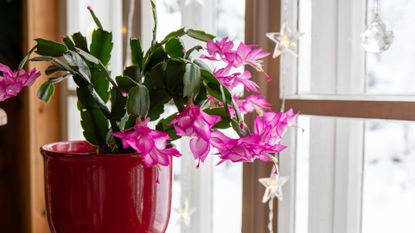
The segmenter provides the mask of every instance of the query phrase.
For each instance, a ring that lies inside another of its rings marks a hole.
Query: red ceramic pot
[[[147,168],[141,163],[137,154],[96,154],[94,147],[83,141],[61,142],[45,145],[40,149],[44,157],[47,213],[49,223],[52,233],[165,233],[168,224],[171,204],[171,184],[172,170],[171,166],[159,168]]]

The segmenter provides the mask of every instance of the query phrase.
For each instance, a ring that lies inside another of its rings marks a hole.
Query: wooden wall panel
[[[21,130],[22,141],[25,146],[22,150],[23,158],[21,162],[22,186],[21,199],[24,211],[25,233],[44,233],[49,232],[46,216],[45,207],[43,165],[42,157],[39,152],[39,148],[44,144],[61,140],[61,134],[59,96],[59,89],[55,92],[55,97],[51,102],[46,105],[37,99],[36,94],[37,89],[45,79],[45,75],[42,76],[24,95],[24,104],[22,118],[23,126]],[[59,20],[58,16],[59,8],[59,0],[25,0],[24,12],[25,18],[24,40],[26,51],[35,45],[34,39],[40,37],[55,40],[59,40]],[[27,68],[35,67],[39,70],[44,70],[48,64],[36,64]]]

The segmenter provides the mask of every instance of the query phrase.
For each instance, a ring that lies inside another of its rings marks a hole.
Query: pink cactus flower
[[[28,72],[24,70],[12,71],[9,67],[5,65],[0,63],[0,72],[2,73],[0,76],[0,102],[10,98],[18,95],[22,90],[26,86],[31,86],[35,81],[41,74],[40,72],[35,69],[33,69]]]
[[[262,146],[263,144],[267,150],[280,152],[281,147],[280,143],[288,128],[291,121],[295,119],[296,115],[291,108],[286,112],[277,112],[279,113],[271,112],[266,112],[261,116],[257,116],[254,122],[254,134],[261,137]]]
[[[250,113],[255,111],[257,114],[262,115],[264,111],[270,109],[272,106],[264,97],[258,94],[254,94],[249,96],[244,99],[241,99],[235,96],[233,98],[239,109],[241,113],[241,114],[245,114]],[[235,110],[232,105],[228,105],[229,112],[231,117],[235,117],[236,115]],[[219,107],[224,105],[219,103]]]
[[[236,85],[240,85],[239,84],[243,85],[246,90],[248,91],[257,92],[259,87],[258,84],[251,80],[250,80],[252,77],[251,71],[250,73],[248,70],[245,70],[244,73],[243,73],[236,77],[234,81]]]
[[[177,116],[174,118],[170,124],[174,126],[177,135],[182,136],[186,136],[190,137],[190,149],[192,153],[194,158],[200,161],[204,162],[210,150],[210,141],[211,137],[212,127],[222,119],[218,116],[210,115],[204,112],[197,106],[190,104]]]
[[[262,140],[261,136],[253,134],[244,136],[240,138],[236,139],[231,138],[218,131],[212,133],[212,146],[218,150],[218,154],[221,159],[219,164],[227,160],[234,162],[252,162],[258,158],[264,161],[269,161],[269,154],[280,152],[286,148],[284,145],[278,144],[271,146]]]
[[[238,56],[236,56],[233,54],[229,54],[229,56],[227,56],[227,61],[230,63],[235,67],[240,67],[245,65],[249,65],[256,69],[256,70],[260,72],[264,72],[261,58],[262,59],[271,54],[267,52],[266,52],[259,48],[255,49],[254,49],[252,45],[247,45],[241,42],[238,47],[235,54]]]
[[[234,43],[227,38],[223,38],[222,40],[207,43],[206,51],[208,52],[208,55],[202,55],[201,58],[202,58],[214,61],[221,61],[226,63],[226,67],[218,70],[215,72],[220,72],[215,75],[217,77],[221,77],[223,82],[227,83],[232,87],[234,86],[233,83],[229,84],[230,81],[238,77],[241,79],[238,81],[243,83],[246,88],[250,91],[256,91],[258,86],[254,82],[250,81],[251,75],[249,72],[245,72],[242,74],[238,73],[230,74],[231,67],[238,68],[248,65],[254,68],[258,71],[262,73],[266,76],[267,80],[271,80],[271,77],[264,71],[261,58],[262,59],[269,55],[271,53],[266,52],[259,48],[256,48],[252,45],[247,45],[241,42],[238,47],[234,50]]]
[[[259,86],[254,82],[251,80],[252,74],[247,70],[242,73],[234,73],[230,74],[230,66],[217,70],[214,70],[213,75],[226,87],[230,90],[232,90],[238,86],[242,85],[245,89],[245,90],[250,91],[257,92]]]
[[[249,65],[253,67],[260,72],[264,72],[262,67],[262,63],[261,59],[271,54],[266,52],[259,48],[255,49],[253,45],[247,45],[241,42],[236,50],[232,48],[235,46],[233,42],[226,37],[220,40],[211,42],[207,42],[206,50],[208,53],[208,55],[202,55],[201,58],[217,61],[221,60],[235,67],[240,67],[245,65]]]
[[[221,159],[220,163],[227,160],[234,162],[251,162],[258,158],[264,161],[269,161],[270,154],[277,153],[283,151],[287,146],[280,144],[281,140],[287,129],[290,121],[294,119],[297,115],[291,110],[284,113],[282,112],[277,113],[267,112],[262,116],[258,116],[255,120],[254,124],[255,126],[253,134],[247,135],[237,139],[230,138],[219,131],[212,132],[212,145],[218,150],[218,154]]]
[[[263,148],[259,145],[260,141],[260,137],[255,135],[250,135],[242,137],[238,139],[231,138],[225,135],[219,131],[213,131],[212,134],[212,146],[218,150],[218,154],[221,159],[219,164],[223,162],[228,160],[234,162],[251,162],[255,160],[259,152],[260,154]]]
[[[267,137],[269,139],[273,139],[270,141],[278,141],[283,137],[289,126],[290,121],[296,118],[296,115],[291,108],[286,112],[277,112],[279,113],[271,112],[266,112],[261,116],[257,116],[254,123],[254,132],[255,134]]]
[[[122,132],[113,133],[113,136],[121,139],[123,144],[124,148],[132,148],[136,151],[142,156],[142,160],[145,165],[149,167],[152,167],[158,164],[165,166],[168,166],[170,163],[170,156],[174,156],[178,157],[181,156],[180,152],[176,149],[172,147],[166,149],[167,140],[171,139],[168,134],[160,131],[150,129],[147,125],[149,118],[142,122],[138,122],[133,128],[127,129]]]
[[[257,114],[262,115],[264,110],[266,110],[270,109],[272,105],[262,96],[258,94],[254,94],[247,97],[243,100],[241,100],[237,101],[240,110],[243,114],[253,112],[255,111]]]
[[[217,41],[213,41],[207,42],[206,49],[208,53],[208,55],[202,55],[201,58],[204,58],[210,60],[216,61],[224,59],[228,53],[233,53],[232,50],[234,46],[234,45],[233,41],[229,40],[228,37],[226,37],[222,39]]]

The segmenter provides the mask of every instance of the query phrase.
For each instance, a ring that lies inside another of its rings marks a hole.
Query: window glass
[[[167,34],[182,27],[182,15],[180,7],[180,3],[179,0],[158,0],[157,3],[157,15],[158,19],[157,38],[159,41],[163,39]]]
[[[298,43],[298,61],[299,65],[298,74],[298,93],[305,93],[310,92],[310,86],[311,52],[311,19],[311,4],[312,2],[308,0],[300,0],[299,9],[299,31],[304,32],[304,34],[301,38]]]
[[[307,233],[308,223],[309,184],[309,166],[310,150],[309,152],[310,144],[310,134],[305,132],[310,131],[310,120],[308,116],[303,116],[298,119],[298,124],[306,131],[298,137],[297,143],[297,147],[298,152],[296,158],[296,169],[295,190],[296,188],[295,197],[296,204],[295,207],[296,218],[295,225],[296,233]]]
[[[213,175],[213,225],[214,223],[213,232],[225,232],[234,233],[241,232],[242,222],[242,171],[242,163],[236,163],[226,162],[214,168]],[[236,138],[237,137],[236,133],[231,132],[227,132],[227,135],[232,135]],[[218,163],[220,159],[216,158],[214,163]]]
[[[299,116],[298,124],[304,129],[304,133],[298,131],[295,161],[294,182],[294,223],[295,233],[358,232],[364,233],[415,232],[415,224],[412,217],[415,213],[415,147],[412,143],[415,139],[415,123],[404,121],[378,120],[369,120],[345,118],[306,116]]]
[[[77,107],[77,100],[78,100],[76,96],[68,96],[67,101],[67,134],[68,140],[83,140],[83,131],[80,125],[80,119],[81,121],[80,113]]]
[[[236,233],[241,232],[242,222],[242,163],[232,163],[226,162],[214,168],[213,177],[213,187],[214,191],[213,196],[213,225],[214,223],[213,232],[221,232]],[[219,38],[226,37],[236,41],[244,41],[245,35],[245,1],[235,0],[216,0],[216,7],[215,12],[217,20],[215,20],[214,25],[216,29],[215,33]],[[238,136],[232,130],[228,130],[227,134],[236,138]],[[220,161],[216,158],[214,164]]]
[[[313,1],[305,0],[298,0],[298,31],[305,33],[298,43],[298,64],[287,64],[299,67],[295,75],[298,81],[292,94],[309,94],[328,95],[337,98],[333,95],[359,96],[363,98],[373,95],[383,96],[398,95],[415,95],[415,79],[413,79],[415,68],[412,63],[415,50],[415,46],[411,41],[413,33],[412,23],[414,19],[415,2],[406,0],[380,0],[380,19],[394,32],[394,38],[389,49],[381,53],[375,53],[365,52],[361,44],[361,35],[371,23],[374,16],[375,0],[368,0],[332,1],[328,2],[320,0]],[[289,78],[291,74],[287,74],[285,78]],[[294,25],[289,25],[294,31]]]
[[[415,146],[413,142],[415,141],[415,123],[409,122],[403,122],[370,120],[366,122],[365,129],[365,149],[363,191],[362,233],[369,233],[374,232],[383,233],[392,232],[409,233],[415,232],[415,222],[412,220],[415,215]]]
[[[415,2],[406,0],[383,0],[381,3],[381,16],[383,20],[394,32],[394,38],[391,47],[386,51],[380,54],[374,54],[368,53],[366,56],[366,78],[367,92],[373,94],[415,94],[415,78],[414,80],[415,68],[413,65],[415,50],[415,46],[412,40],[414,32],[413,28],[413,24],[415,17],[413,13],[415,10]],[[368,22],[370,22],[375,1],[371,0],[367,10],[368,18]]]
[[[217,8],[215,11],[216,19],[215,23],[216,29],[216,34],[219,38],[228,37],[233,40],[241,41],[244,40],[245,30],[245,6],[244,1],[236,0],[215,0]]]

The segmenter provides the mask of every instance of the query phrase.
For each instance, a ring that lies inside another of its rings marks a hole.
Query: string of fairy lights
[[[272,32],[266,33],[266,36],[276,44],[272,56],[274,59],[287,53],[297,57],[297,42],[304,33],[293,31],[289,26],[288,13],[288,4],[287,0],[283,0],[282,3],[282,23],[280,32]],[[277,153],[272,161],[274,164],[269,177],[260,178],[259,181],[265,188],[265,190],[262,201],[264,203],[268,203],[269,212],[268,217],[268,232],[273,233],[273,214],[274,198],[278,198],[280,201],[283,200],[283,194],[282,189],[283,185],[287,183],[289,177],[285,176],[280,176],[280,168],[279,170],[280,162],[279,153]],[[285,89],[286,65],[282,59],[281,61],[281,80],[280,82],[281,86],[280,90],[281,102],[280,112],[285,112],[285,101],[286,103]]]

